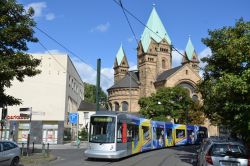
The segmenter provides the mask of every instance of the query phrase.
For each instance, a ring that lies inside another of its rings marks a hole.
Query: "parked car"
[[[198,149],[197,164],[199,166],[250,166],[250,157],[248,156],[247,147],[244,146],[242,142],[228,139],[224,138],[215,137],[213,138],[209,138],[204,141],[201,145],[199,151]]]
[[[3,166],[17,166],[19,165],[20,155],[20,149],[16,143],[11,141],[0,141],[0,165]]]

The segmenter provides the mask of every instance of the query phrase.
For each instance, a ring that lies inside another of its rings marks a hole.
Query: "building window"
[[[162,68],[165,69],[166,67],[166,63],[164,59],[162,61]]]
[[[124,101],[122,103],[122,111],[128,111],[128,102]]]
[[[188,75],[188,70],[186,70],[186,75]]]
[[[89,112],[84,112],[84,119],[89,119]]]
[[[117,102],[115,102],[115,111],[119,111],[119,103]]]
[[[196,94],[192,96],[192,100],[195,101],[199,100],[198,99],[198,96]]]
[[[112,112],[113,110],[112,105],[113,104],[109,103],[109,107]]]

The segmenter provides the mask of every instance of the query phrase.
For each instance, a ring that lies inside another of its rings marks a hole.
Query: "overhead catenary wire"
[[[53,37],[46,32],[40,28],[36,26],[35,28],[50,39],[56,43],[71,54],[76,57],[81,61],[87,65],[95,71],[97,71],[97,70],[86,62],[79,56],[68,48]],[[114,81],[112,80],[103,74],[101,72],[101,74],[103,77],[104,78],[110,81]],[[46,50],[47,50],[48,53],[50,51],[45,47],[44,46],[44,45],[40,43],[41,46]]]
[[[131,32],[132,32],[135,39],[137,43],[138,46],[139,44],[139,43],[134,31],[132,26],[128,18],[123,6],[122,1],[123,0],[119,0],[120,4],[120,8],[121,7],[127,22],[130,28]]]
[[[163,39],[160,35],[155,32],[145,24],[137,17],[131,12],[122,5],[122,7],[121,4],[122,4],[121,1],[122,0],[119,0],[119,3],[117,0],[113,0],[117,5],[121,6],[124,13],[125,12],[126,12],[141,24],[146,28],[152,32],[159,37],[159,38],[163,40]],[[177,49],[172,45],[171,45],[173,50],[177,51],[177,53],[181,55],[181,56],[185,58],[189,61],[190,60]]]
[[[81,85],[83,84],[80,82],[73,76],[68,72],[64,65],[57,60],[52,53],[48,50],[46,46],[39,41],[38,42],[48,53],[56,62],[59,66],[61,66],[64,71],[65,69],[65,73],[66,71],[70,76],[74,78],[74,80],[80,84]]]

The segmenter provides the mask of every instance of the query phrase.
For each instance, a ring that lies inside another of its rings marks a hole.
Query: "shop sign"
[[[7,114],[6,119],[10,119],[11,121],[11,119],[15,120],[13,119],[18,120],[23,120],[21,119],[25,120],[30,118],[27,116],[13,115],[8,115]]]

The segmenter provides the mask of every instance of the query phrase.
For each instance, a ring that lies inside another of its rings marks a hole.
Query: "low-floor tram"
[[[126,113],[118,112],[100,111],[95,114],[91,116],[90,120],[89,137],[89,141],[87,150],[85,151],[85,155],[90,158],[120,159],[121,158],[138,153],[150,150],[174,146],[192,144],[199,144],[203,138],[207,138],[207,128],[205,127],[194,125],[189,125],[175,124],[168,122],[155,121],[139,117]]]

